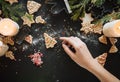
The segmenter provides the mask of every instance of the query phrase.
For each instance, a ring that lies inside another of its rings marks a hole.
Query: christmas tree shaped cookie
[[[107,55],[107,53],[103,53],[103,54],[95,58],[98,62],[100,64],[103,66],[104,66],[106,61]]]
[[[57,42],[55,39],[56,38],[53,38],[46,33],[44,33],[45,42],[46,48],[53,48],[54,46]]]

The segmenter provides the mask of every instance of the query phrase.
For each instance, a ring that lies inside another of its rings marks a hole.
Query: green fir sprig
[[[120,11],[116,12],[112,12],[111,14],[108,14],[104,16],[100,19],[95,20],[93,23],[96,24],[102,24],[102,25],[107,22],[117,19],[120,19]]]
[[[93,5],[93,8],[94,6],[98,7],[102,6],[105,2],[107,0],[68,0],[70,5],[70,7],[72,11],[72,15],[71,19],[74,20],[76,20],[80,18],[81,16],[81,18],[84,17],[86,10],[85,9],[88,8],[89,9],[90,7],[91,9]],[[116,0],[116,3],[120,5],[120,0]],[[88,7],[87,8],[88,4],[93,4],[90,6],[89,7],[89,8]],[[116,13],[115,15],[117,15]],[[109,18],[108,16],[107,18]],[[114,14],[114,13],[113,12],[113,14]],[[106,17],[105,16],[105,18],[106,18]]]
[[[0,0],[0,4],[2,7],[2,13],[3,11],[2,15],[3,17],[7,17],[8,19],[8,17],[14,20],[14,21],[18,21],[19,19],[19,17],[23,16],[25,13],[25,9],[23,5],[21,4],[16,4],[12,5],[8,3],[4,0]]]
[[[78,19],[80,17],[84,17],[86,5],[88,4],[89,0],[69,0],[69,3],[72,11],[73,11],[72,15],[73,14],[71,18],[74,20]]]
[[[92,3],[96,6],[98,7],[102,5],[105,1],[106,0],[90,0],[91,2]]]

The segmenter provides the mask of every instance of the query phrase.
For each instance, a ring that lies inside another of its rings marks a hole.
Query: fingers
[[[69,47],[71,47],[70,43],[69,45],[68,42],[64,41],[63,41],[62,44],[65,44]]]
[[[83,43],[83,41],[77,37],[74,37],[76,42],[79,44]]]
[[[71,44],[71,40],[74,41],[72,40],[82,43],[80,42],[84,42],[82,41],[77,37],[74,37],[72,36],[70,37],[60,37],[61,40],[70,42]]]
[[[62,39],[64,43],[65,42],[74,47],[75,47],[76,44],[77,46],[76,42],[75,42],[73,37],[60,37],[61,41]]]
[[[61,40],[63,40],[63,42],[68,43],[74,47],[75,49],[76,47],[77,46],[85,43],[77,37],[60,37]]]
[[[62,45],[62,46],[64,50],[72,59],[75,58],[75,54],[71,51],[67,45],[63,44]]]
[[[74,48],[76,52],[77,51],[86,46],[86,44],[81,40],[77,37],[62,37],[59,39],[63,40],[63,44],[64,42],[67,46],[71,45],[69,46],[73,47],[73,50]]]

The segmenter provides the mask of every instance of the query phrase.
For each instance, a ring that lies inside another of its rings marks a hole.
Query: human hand
[[[91,55],[91,54],[88,49],[85,43],[82,41],[77,37],[62,37],[59,39],[63,40],[62,45],[62,46],[65,51],[70,57],[71,59],[79,65],[84,68],[89,68],[89,67],[92,62],[96,62],[95,61]],[[73,49],[74,47],[75,52],[74,52],[70,49],[70,45]]]
[[[88,49],[85,43],[80,40],[79,38],[75,37],[62,37],[59,39],[63,40],[62,47],[63,45],[63,48],[67,54],[71,57],[71,59],[75,62],[80,66],[86,69],[92,73],[102,82],[120,82],[120,80],[118,79],[106,70],[93,58]],[[74,53],[70,48],[71,47],[72,47],[73,47],[75,51]]]

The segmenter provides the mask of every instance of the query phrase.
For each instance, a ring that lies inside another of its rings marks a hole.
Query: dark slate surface
[[[48,5],[44,4],[44,0],[35,0],[43,4],[40,10],[33,15],[37,16],[40,15],[47,21],[47,24],[46,25],[36,24],[32,24],[32,27],[27,29],[26,28],[28,27],[24,26],[21,26],[21,30],[19,34],[17,35],[16,40],[20,40],[20,43],[18,42],[16,42],[15,46],[17,49],[16,51],[13,46],[12,48],[11,46],[11,50],[14,50],[17,61],[11,61],[11,60],[4,57],[1,57],[0,60],[0,80],[3,82],[99,82],[99,81],[96,77],[86,70],[82,68],[77,65],[66,55],[61,46],[61,42],[59,39],[60,36],[77,36],[83,40],[87,45],[89,49],[93,56],[94,57],[95,57],[103,53],[108,51],[111,45],[110,42],[107,46],[100,43],[99,42],[97,38],[101,35],[97,35],[97,34],[84,35],[84,33],[80,32],[79,29],[81,28],[80,21],[73,22],[70,18],[70,14],[69,16],[64,10],[61,12],[57,14],[52,14],[50,11],[52,5]],[[105,66],[106,69],[120,79],[120,52],[119,52],[115,54],[109,54]],[[37,67],[34,65],[32,63],[28,57],[31,54],[38,51],[42,52],[44,54],[43,59],[42,57],[44,63],[41,67]],[[46,49],[45,47],[43,35],[44,31],[45,32],[52,36],[56,38],[58,42],[56,46],[54,48],[50,49]],[[31,34],[33,37],[33,44],[31,45],[21,39],[25,36],[29,34]],[[119,44],[120,43],[119,39],[116,45],[119,49],[120,50]],[[21,0],[21,2],[19,3],[26,4],[26,2],[25,0]],[[22,30],[27,30],[27,32],[26,32]],[[22,21],[18,22],[21,24]]]

